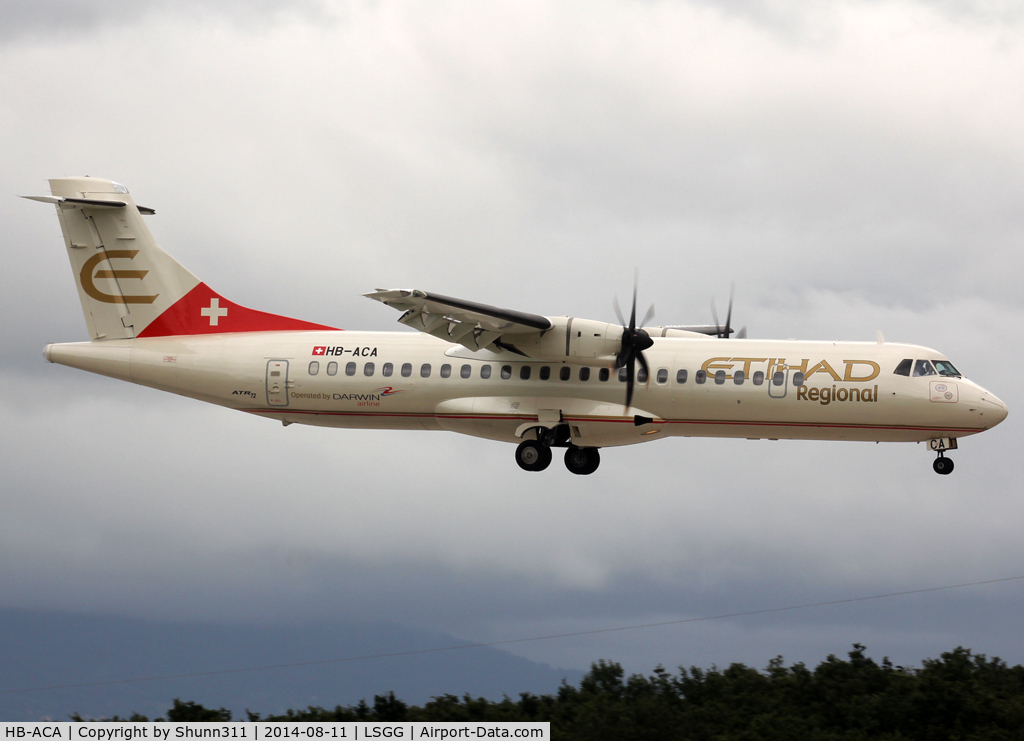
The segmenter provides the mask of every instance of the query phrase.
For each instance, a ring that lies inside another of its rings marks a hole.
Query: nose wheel
[[[933,463],[933,468],[936,473],[943,475],[948,475],[954,470],[954,464],[952,460],[945,457],[943,453],[940,452]]]
[[[517,447],[515,456],[517,464],[524,470],[533,472],[545,470],[551,462],[552,458],[550,447],[540,442],[533,440],[526,440]]]
[[[582,448],[572,445],[567,448],[564,459],[565,464],[567,468],[571,473],[579,475],[588,475],[596,471],[600,463],[600,455],[597,448]]]

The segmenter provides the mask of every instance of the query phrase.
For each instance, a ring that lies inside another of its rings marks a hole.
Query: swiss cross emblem
[[[316,356],[321,355],[325,355],[326,351],[326,346],[315,346],[312,351],[312,355]]]
[[[200,313],[202,316],[209,317],[209,322],[210,326],[219,326],[219,318],[227,316],[229,310],[225,307],[220,307],[218,298],[212,298],[209,307],[201,308]]]

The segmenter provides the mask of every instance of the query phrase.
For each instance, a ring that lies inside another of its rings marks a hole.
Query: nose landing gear
[[[933,463],[933,468],[936,473],[943,475],[948,475],[954,470],[954,464],[952,460],[945,457],[943,452],[939,452],[937,457]]]

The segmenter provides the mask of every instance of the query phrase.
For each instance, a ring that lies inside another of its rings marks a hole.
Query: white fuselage
[[[285,422],[352,428],[445,430],[516,443],[535,425],[568,424],[573,445],[599,447],[630,444],[670,436],[906,441],[962,437],[988,429],[1006,418],[1007,406],[986,390],[963,377],[894,375],[902,359],[945,359],[942,354],[921,346],[887,343],[732,340],[659,337],[645,354],[651,378],[637,384],[631,408],[624,408],[625,386],[614,369],[604,375],[596,364],[581,378],[582,365],[538,361],[508,353],[474,352],[426,335],[401,332],[297,331],[232,333],[49,345],[45,353],[48,360]]]

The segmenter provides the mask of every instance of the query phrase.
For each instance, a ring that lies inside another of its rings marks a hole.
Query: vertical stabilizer
[[[196,277],[160,249],[142,218],[142,214],[125,187],[112,181],[98,178],[81,177],[49,180],[53,198],[47,199],[55,204],[91,339],[121,339],[134,338],[162,313],[200,283]]]
[[[143,214],[153,214],[153,209],[137,206],[125,186],[110,180],[87,177],[50,179],[51,196],[25,196],[30,199],[55,204],[91,339],[98,340],[161,336],[278,330],[329,330],[334,328],[257,311],[235,304],[216,293],[159,247],[143,220]]]

